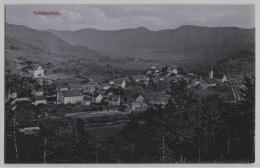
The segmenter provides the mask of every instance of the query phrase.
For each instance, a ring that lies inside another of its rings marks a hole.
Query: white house
[[[42,104],[47,104],[47,101],[45,96],[36,96],[32,99],[34,100],[33,104],[35,105]]]
[[[70,91],[66,91],[62,92],[62,93],[61,97],[62,95],[61,102],[64,104],[75,104],[79,102],[83,102],[83,95],[81,91],[79,90],[68,90]]]
[[[93,94],[95,93],[96,89],[95,85],[89,85],[85,87],[84,86],[83,91],[84,93]]]
[[[131,104],[131,108],[133,112],[142,112],[147,110],[148,106],[145,102],[144,104],[144,97],[141,95],[140,95],[136,98],[135,102],[132,102]]]
[[[223,75],[222,79],[221,80],[222,83],[229,81],[228,80],[226,76],[227,75]]]
[[[32,95],[37,96],[43,96],[44,92],[40,90],[39,91],[33,90],[32,93]]]
[[[102,103],[100,102],[104,99],[103,98],[102,94],[99,94],[96,98],[96,103]]]
[[[123,88],[126,88],[126,81],[124,79],[121,84],[122,89]]]
[[[37,67],[37,68],[33,70],[33,77],[37,78],[38,77],[44,77],[44,69],[40,66]]]
[[[39,133],[40,129],[39,127],[28,127],[24,128],[18,129],[20,130],[18,131],[26,135],[31,134],[35,134]]]
[[[92,101],[93,103],[93,98],[89,96],[84,96],[84,99],[83,104],[87,106],[91,105]]]
[[[172,70],[172,71],[173,74],[177,75],[178,73],[178,71],[176,67]]]
[[[107,90],[111,87],[110,84],[103,84],[102,87],[103,90]]]
[[[136,98],[136,102],[141,103],[144,101],[144,97],[141,95],[140,95]]]
[[[147,110],[148,106],[146,103],[134,102],[132,103],[131,104],[131,108],[133,112],[142,112]]]
[[[12,98],[12,99],[16,99],[17,97],[17,92],[8,92],[8,99],[7,97],[8,100]]]

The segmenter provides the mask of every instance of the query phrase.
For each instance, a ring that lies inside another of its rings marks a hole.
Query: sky
[[[102,30],[115,30],[129,28],[145,27],[151,30],[173,29],[185,25],[192,25],[214,27],[222,27],[227,26],[247,28],[254,28],[255,10],[253,5],[7,5],[5,9],[6,15],[6,22],[13,24],[21,25],[40,30],[52,29],[57,30],[77,30],[85,28],[92,28]],[[57,11],[62,15],[54,16],[37,16],[33,15],[33,11],[43,11],[47,12],[52,11]]]

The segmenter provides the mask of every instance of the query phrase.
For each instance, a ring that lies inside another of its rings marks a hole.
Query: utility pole
[[[46,162],[46,148],[47,142],[47,138],[45,136],[44,143],[44,157],[43,155],[44,159],[44,165]]]
[[[205,146],[206,154],[208,154],[208,152],[207,145],[208,147],[207,142],[207,119],[206,122],[206,126],[205,124],[206,129],[205,134]]]
[[[98,151],[96,149],[95,156],[95,162],[98,163]]]
[[[14,113],[13,122],[13,135],[14,141],[15,151],[16,155],[17,163],[19,163],[19,157],[17,145],[16,136],[16,105],[12,106],[14,107],[11,106],[11,109]],[[15,104],[16,102],[16,101],[15,99],[12,103],[11,101],[11,105]]]
[[[162,154],[162,158],[164,164],[165,161],[165,148],[164,135],[163,136],[163,147],[162,150],[163,148]]]
[[[230,154],[230,143],[229,136],[230,132],[229,134],[230,131],[228,127],[228,134],[227,147],[227,151],[229,156]]]
[[[201,156],[200,145],[199,146],[199,152],[198,150],[199,158],[199,163],[201,160]]]

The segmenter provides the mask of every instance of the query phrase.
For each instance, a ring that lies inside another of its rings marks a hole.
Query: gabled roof
[[[94,99],[90,96],[84,96],[83,100],[90,101],[92,101]]]
[[[118,95],[112,95],[108,97],[108,100],[111,101],[119,101],[117,100],[121,97]]]
[[[61,93],[65,96],[63,97],[70,97],[83,96],[83,95],[82,91],[78,90],[70,90],[66,91],[63,92]]]
[[[35,95],[34,100],[46,100],[46,97],[44,96],[36,96]]]
[[[127,78],[117,78],[119,79],[114,79],[113,82],[114,84],[121,85],[123,81],[128,82],[130,80]]]

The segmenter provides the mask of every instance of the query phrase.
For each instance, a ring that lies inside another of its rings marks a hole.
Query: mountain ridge
[[[14,59],[21,55],[30,59],[51,62],[55,65],[57,63],[63,67],[69,63],[75,63],[70,68],[78,68],[74,65],[79,65],[78,69],[88,69],[94,67],[95,73],[100,66],[105,67],[115,67],[120,70],[142,70],[147,68],[152,65],[159,65],[171,64],[183,66],[189,69],[201,69],[201,67],[205,67],[210,63],[214,64],[223,59],[244,51],[254,51],[255,45],[255,29],[243,29],[232,27],[205,27],[185,25],[173,30],[150,31],[149,29],[142,27],[137,28],[111,31],[101,31],[93,29],[84,29],[85,31],[69,31],[57,32],[42,31],[29,28],[25,26],[10,24],[6,23],[6,60],[10,63]],[[236,63],[240,61],[238,58]],[[19,46],[21,49],[19,52]]]
[[[191,60],[195,63],[200,63],[202,59],[207,62],[213,61],[214,62],[230,55],[234,54],[240,50],[254,50],[254,39],[255,29],[250,29],[231,27],[207,27],[188,25],[184,25],[174,29],[170,29],[155,31],[151,31],[145,28],[130,29],[107,31],[88,29],[83,29],[75,31],[70,31],[65,33],[62,31],[48,31],[54,34],[73,45],[80,44],[88,47],[110,57],[129,57],[147,60],[159,60],[167,63],[168,61],[182,64],[186,60]]]

